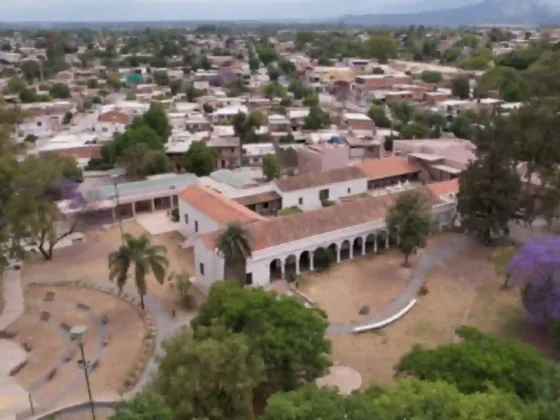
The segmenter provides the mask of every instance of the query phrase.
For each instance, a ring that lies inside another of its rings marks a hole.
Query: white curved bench
[[[412,309],[417,302],[417,299],[412,299],[405,307],[394,315],[386,319],[372,324],[362,325],[358,327],[354,328],[353,332],[357,334],[360,333],[381,328],[399,319]]]

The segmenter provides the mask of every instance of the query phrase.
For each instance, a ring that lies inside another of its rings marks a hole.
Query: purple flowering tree
[[[555,238],[540,238],[527,241],[519,250],[506,267],[506,271],[512,285],[523,287],[522,302],[530,317],[535,322],[544,324],[560,320],[560,237]]]

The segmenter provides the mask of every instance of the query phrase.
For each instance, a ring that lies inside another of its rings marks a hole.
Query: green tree
[[[270,81],[275,82],[277,82],[280,76],[280,72],[277,66],[271,65],[269,65],[267,71]]]
[[[221,232],[217,240],[217,248],[220,254],[224,259],[224,278],[228,280],[233,280],[243,287],[246,283],[246,260],[252,256],[252,247],[250,234],[247,229],[236,222],[232,222],[227,225],[225,230]]]
[[[145,391],[135,395],[133,399],[129,402],[123,402],[118,404],[115,408],[115,413],[109,417],[109,420],[172,420],[173,418],[171,409],[166,404],[163,398],[159,395],[151,391]]]
[[[289,85],[288,90],[293,93],[294,97],[294,99],[298,100],[303,98],[314,93],[313,89],[309,86],[300,81],[301,80],[296,79]]]
[[[425,138],[429,135],[430,131],[428,126],[421,122],[414,121],[404,125],[400,127],[400,131],[401,137],[405,139],[420,139]]]
[[[392,58],[396,58],[398,49],[397,43],[393,37],[384,33],[379,35],[375,35],[366,41],[365,47],[367,56],[377,59],[379,63],[385,63]]]
[[[422,71],[421,77],[422,81],[433,84],[441,82],[443,77],[442,76],[441,72],[435,71],[431,71],[427,70],[423,72]]]
[[[185,169],[189,172],[193,173],[198,176],[206,176],[213,172],[215,168],[216,161],[220,154],[213,148],[207,145],[207,143],[203,141],[195,141],[190,146],[186,153],[183,156],[182,162]]]
[[[161,104],[157,103],[153,103],[150,107],[148,111],[144,113],[142,118],[144,123],[151,128],[162,138],[164,142],[167,142],[168,138],[171,133],[172,129],[170,124],[165,110]]]
[[[309,113],[304,120],[303,129],[308,130],[319,130],[324,128],[328,128],[330,124],[330,117],[328,113],[324,111],[318,106],[314,106],[310,108]]]
[[[262,169],[264,174],[267,181],[271,181],[274,179],[279,178],[281,169],[280,162],[275,154],[268,154],[263,158]]]
[[[388,105],[394,117],[404,124],[406,124],[413,118],[414,114],[414,110],[413,106],[409,103],[404,101],[393,101],[388,103]]]
[[[472,139],[474,131],[473,125],[479,122],[480,118],[471,110],[468,110],[453,118],[449,127],[451,132],[458,138],[467,139]]]
[[[470,95],[470,87],[469,78],[465,76],[457,78],[453,80],[451,88],[453,96],[462,99],[468,99]]]
[[[368,111],[368,118],[372,119],[376,126],[382,128],[391,128],[391,120],[387,117],[384,106],[372,105]]]
[[[6,92],[9,94],[18,94],[26,90],[27,90],[27,83],[22,79],[18,77],[13,77],[8,80],[8,82],[6,88]]]
[[[490,58],[483,56],[474,56],[459,63],[460,67],[466,70],[487,70],[490,64]]]
[[[62,124],[65,125],[71,124],[70,123],[73,117],[73,114],[69,111],[65,113]]]
[[[262,45],[258,45],[256,49],[259,58],[262,63],[267,67],[273,62],[277,59],[277,54],[273,47],[271,46]]]
[[[390,233],[397,234],[398,240],[398,247],[404,255],[404,266],[408,266],[408,259],[410,255],[415,249],[423,244],[429,234],[431,225],[431,214],[427,199],[422,193],[413,190],[404,192],[398,196],[396,202],[389,210],[386,217],[386,223]]]
[[[479,97],[484,97],[488,95],[489,91],[496,89],[500,92],[500,97],[507,101],[515,102],[520,101],[526,96],[525,87],[522,83],[520,73],[513,68],[500,66],[489,70],[478,80],[475,90],[475,95]]]
[[[98,87],[98,83],[97,79],[89,79],[87,82],[87,87],[90,89],[97,89]]]
[[[250,339],[241,334],[232,334],[219,325],[211,328],[198,327],[194,333],[185,328],[164,343],[165,356],[160,359],[157,373],[152,384],[155,391],[162,396],[172,411],[174,419],[243,420],[254,419],[253,404],[253,395],[256,387],[263,379],[263,360],[254,353],[248,343]]]
[[[21,102],[24,103],[32,103],[38,101],[38,98],[34,91],[30,89],[25,89],[19,93],[19,97]]]
[[[63,222],[59,222],[59,212],[56,202],[65,198],[65,187],[68,182],[81,182],[84,177],[74,158],[60,156],[55,153],[47,153],[40,156],[30,155],[22,162],[17,169],[13,187],[16,193],[7,209],[8,213],[7,219],[13,222],[11,226],[12,233],[15,237],[24,238],[30,243],[34,243],[43,257],[47,260],[52,260],[54,247],[64,238],[74,233],[81,225],[79,216],[74,217],[70,216]]]
[[[268,83],[270,84],[265,85],[263,89],[263,93],[267,98],[271,99],[275,97],[285,97],[286,93],[287,93],[285,88],[281,85],[278,83]]]
[[[39,63],[35,60],[26,60],[21,63],[20,68],[26,81],[31,84],[36,80],[40,79],[41,75]]]
[[[457,329],[456,333],[461,341],[443,345],[433,349],[416,346],[400,360],[395,369],[397,375],[412,376],[422,380],[442,380],[456,385],[460,391],[465,393],[488,392],[495,388],[502,391],[515,394],[525,400],[533,400],[538,398],[542,389],[543,378],[549,377],[549,371],[558,369],[535,349],[525,344],[512,340],[504,340],[493,334],[484,333],[472,327],[463,326]]]
[[[208,103],[204,103],[203,106],[203,110],[206,114],[210,114],[214,112],[214,108],[209,104]]]
[[[476,157],[459,176],[460,187],[458,195],[458,211],[461,217],[461,224],[468,232],[473,234],[484,243],[490,243],[494,238],[509,234],[509,222],[517,217],[521,187],[521,181],[515,163],[512,159],[512,149],[507,140],[514,137],[515,133],[511,126],[507,125],[502,118],[496,118],[493,122],[480,131],[474,140],[477,147],[476,152]]]
[[[101,153],[105,162],[113,165],[122,159],[122,157],[127,149],[138,144],[143,144],[147,145],[149,149],[156,150],[163,150],[163,142],[160,136],[152,129],[143,123],[140,121],[130,127],[123,133],[117,136],[105,146],[101,148]]]
[[[62,83],[57,83],[53,84],[49,92],[50,94],[53,98],[62,99],[66,99],[70,97],[70,90],[68,86],[66,84]]]
[[[319,98],[317,94],[312,94],[303,98],[302,104],[306,107],[318,107],[319,105]]]
[[[160,71],[157,71],[152,74],[154,82],[158,85],[161,86],[166,86],[170,84],[170,80],[167,72],[163,70],[158,70]]]
[[[199,313],[191,324],[195,332],[202,326],[207,326],[215,322],[236,333],[242,333],[246,335],[251,352],[263,358],[265,365],[265,375],[257,390],[256,401],[262,402],[275,392],[294,390],[306,382],[311,382],[325,374],[331,363],[327,356],[330,351],[330,342],[325,336],[328,323],[326,316],[322,311],[306,307],[301,301],[291,297],[282,297],[259,288],[241,288],[233,282],[223,281],[213,285],[208,300],[200,309]]]
[[[134,281],[140,297],[141,308],[144,309],[144,297],[147,293],[147,287],[146,278],[151,272],[159,283],[163,284],[169,263],[165,255],[167,251],[165,247],[158,245],[152,245],[148,235],[142,235],[139,237],[135,237],[130,234],[125,233],[123,237],[123,243],[117,251],[110,253],[108,258],[109,272],[109,279],[116,282],[119,292],[121,292],[128,279],[129,273],[134,266]]]
[[[294,63],[291,61],[287,59],[280,59],[278,62],[278,67],[282,72],[285,75],[290,77],[294,75],[296,71],[296,67]]]

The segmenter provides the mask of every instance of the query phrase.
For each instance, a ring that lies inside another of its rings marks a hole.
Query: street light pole
[[[78,344],[80,349],[85,376],[89,399],[92,416],[92,419],[95,420],[96,419],[94,405],[91,390],[88,371],[88,366],[87,362],[85,358],[84,349],[84,344],[85,343],[81,342]]]
[[[78,325],[73,327],[70,331],[70,335],[72,340],[77,340],[78,346],[80,349],[82,366],[84,370],[87,388],[91,411],[92,416],[92,420],[96,420],[95,413],[94,404],[91,391],[91,387],[89,379],[88,364],[85,357],[84,348],[84,337],[87,330],[87,326],[83,325]]]
[[[118,221],[122,245],[124,245],[124,235],[122,226],[122,222],[121,218],[119,214],[119,197],[117,183],[117,177],[116,175],[112,175],[113,182],[115,191],[116,203],[116,216]]]

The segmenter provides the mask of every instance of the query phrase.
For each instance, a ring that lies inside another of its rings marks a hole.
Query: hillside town
[[[498,27],[365,29],[245,28],[206,25],[190,28],[106,30],[25,30],[0,32],[0,204],[0,367],[0,419],[262,419],[266,420],[361,419],[553,419],[558,413],[557,333],[560,256],[557,235],[560,198],[560,141],[557,134],[560,121],[560,30]]]

